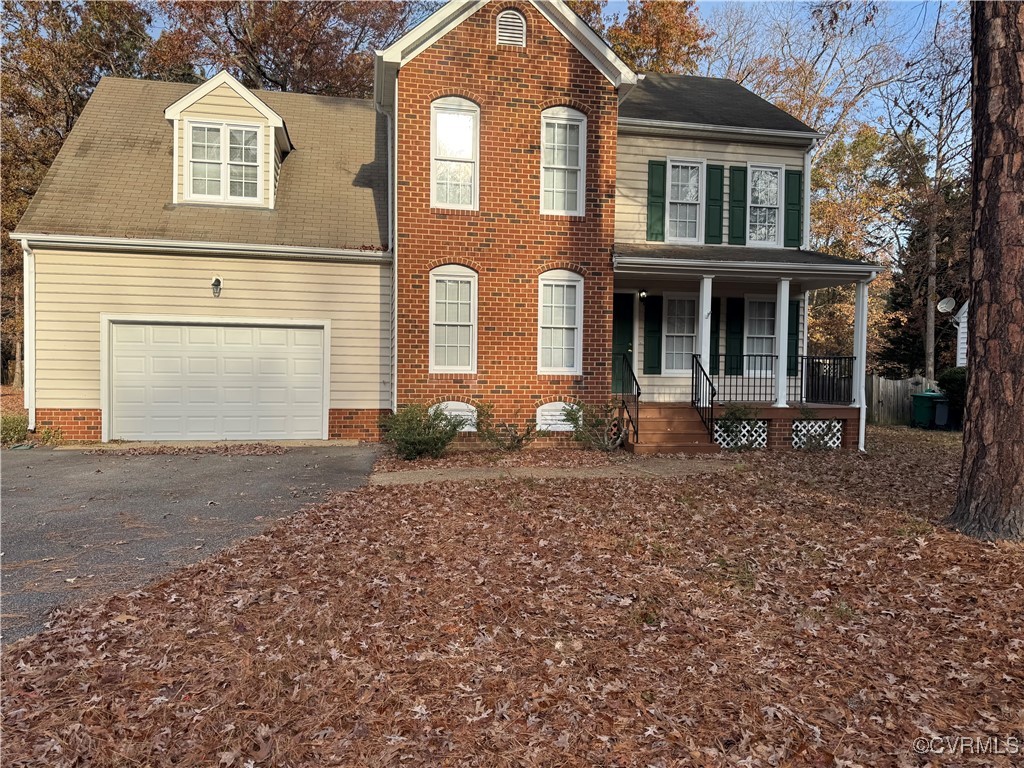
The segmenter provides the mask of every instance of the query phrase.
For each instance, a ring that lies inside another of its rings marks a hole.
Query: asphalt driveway
[[[240,456],[214,455],[133,455],[45,449],[2,452],[2,560],[2,598],[0,626],[4,643],[41,630],[54,607],[82,599],[132,589],[168,571],[203,558],[234,541],[259,532],[271,522],[330,492],[363,486],[374,462],[375,448],[366,446],[291,447],[284,454]]]

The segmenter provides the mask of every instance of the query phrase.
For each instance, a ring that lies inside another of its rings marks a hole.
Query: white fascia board
[[[103,249],[120,252],[141,252],[180,253],[184,255],[213,256],[242,256],[263,258],[374,263],[391,263],[391,252],[386,250],[370,250],[319,248],[265,244],[231,243],[179,240],[143,239],[21,233],[14,233],[11,237],[17,237],[34,247],[42,246],[75,250],[92,250]]]
[[[746,275],[799,278],[804,277],[848,277],[852,279],[874,279],[879,268],[873,265],[861,265],[857,264],[843,265],[807,264],[778,262],[728,262],[708,260],[649,258],[615,255],[612,260],[615,272],[634,271],[662,271],[668,273],[701,275],[712,272],[717,276],[746,274]]]
[[[226,85],[257,111],[266,118],[271,126],[277,128],[284,128],[283,119],[273,110],[263,102],[225,70],[220,72],[166,108],[164,114],[166,119],[171,120],[180,119],[181,113],[198,101],[222,85]]]
[[[615,87],[636,85],[638,77],[607,44],[574,12],[559,0],[531,0],[531,2],[548,21],[583,53]]]
[[[643,134],[693,135],[724,134],[732,136],[759,137],[763,139],[782,140],[809,145],[823,138],[824,134],[799,131],[790,131],[752,128],[737,126],[725,126],[636,118],[620,117],[618,121],[619,129],[629,129],[623,132]]]

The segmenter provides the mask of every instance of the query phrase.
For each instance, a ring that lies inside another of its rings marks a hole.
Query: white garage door
[[[149,324],[116,322],[111,325],[110,386],[110,438],[133,440],[176,440],[319,439],[323,437],[325,384],[324,328],[233,325]]]

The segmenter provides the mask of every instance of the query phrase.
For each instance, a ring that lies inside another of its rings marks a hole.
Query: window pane
[[[673,165],[671,169],[670,192],[670,201],[699,203],[699,166],[693,165]]]
[[[778,232],[778,208],[752,207],[750,211],[750,219],[748,236],[751,241],[772,243],[777,242]]]
[[[437,111],[436,116],[436,144],[438,157],[449,159],[457,159],[470,160],[474,159],[474,132],[475,116],[469,112]]]
[[[437,203],[452,205],[472,205],[473,199],[473,182],[474,164],[469,162],[439,160],[435,164],[435,198]]]
[[[754,169],[751,176],[751,204],[758,206],[777,206],[779,195],[779,172],[776,170]]]
[[[193,126],[191,130],[192,160],[199,160],[220,161],[220,128]]]
[[[235,162],[257,163],[257,132],[253,130],[235,129],[229,129],[229,160]]]
[[[209,163],[192,163],[192,193],[200,195],[212,195],[219,196],[221,193],[220,165]]]

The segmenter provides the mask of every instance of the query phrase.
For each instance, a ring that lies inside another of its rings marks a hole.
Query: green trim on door
[[[613,392],[623,392],[625,368],[622,364],[622,355],[627,354],[631,364],[635,369],[635,356],[633,347],[634,329],[634,293],[620,293],[616,292],[613,296],[613,326],[612,349]]]
[[[660,375],[662,371],[661,363],[662,353],[662,331],[663,297],[649,295],[644,301],[644,338],[643,373],[647,375]]]
[[[712,297],[711,301],[710,354],[710,363],[708,369],[709,374],[713,375],[717,375],[719,371],[720,333],[721,309],[721,301],[720,297]]]
[[[741,297],[729,297],[726,301],[726,328],[725,371],[726,375],[743,375],[744,330],[745,299]]]
[[[747,170],[745,166],[731,166],[730,171],[729,212],[729,227],[728,240],[729,244],[746,245],[746,220]]]
[[[646,237],[647,241],[665,241],[665,206],[666,184],[666,161],[650,160],[648,166],[647,230]]]
[[[724,208],[724,165],[708,165],[706,169],[706,203],[705,242],[709,244],[721,244],[723,236]]]
[[[803,198],[803,176],[802,171],[786,170],[785,177],[784,247],[800,247],[802,238]]]

